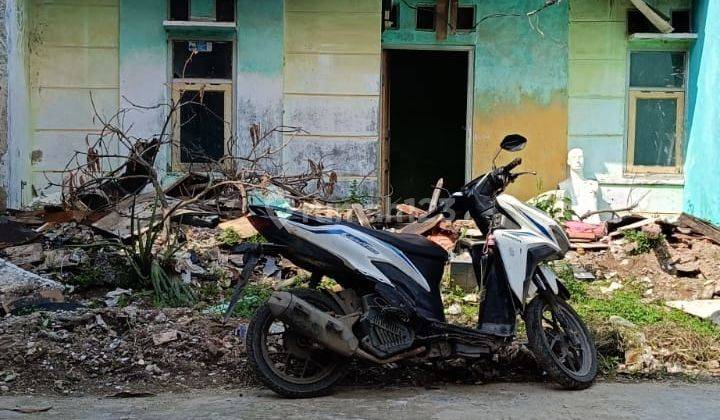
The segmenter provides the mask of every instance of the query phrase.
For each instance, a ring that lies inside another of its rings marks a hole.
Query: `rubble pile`
[[[84,309],[72,311],[36,312],[23,316],[7,317],[0,322],[0,390],[21,393],[29,393],[50,391],[71,395],[92,394],[111,395],[119,392],[172,390],[204,387],[239,386],[250,384],[252,380],[245,362],[244,350],[236,329],[190,309],[142,309],[131,305],[121,308]],[[230,325],[244,325],[234,318]]]

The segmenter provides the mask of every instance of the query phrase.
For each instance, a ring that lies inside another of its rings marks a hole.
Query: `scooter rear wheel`
[[[267,387],[280,395],[291,398],[307,398],[328,394],[333,385],[343,377],[347,370],[347,360],[325,348],[317,342],[296,332],[288,325],[274,317],[266,303],[256,311],[249,325],[245,340],[247,353],[250,364],[256,374]],[[290,292],[324,311],[342,315],[342,309],[332,298],[319,291],[308,289],[291,289]]]
[[[529,345],[541,367],[547,372],[552,379],[566,389],[578,390],[587,388],[591,386],[597,374],[597,353],[594,342],[583,321],[570,305],[561,299],[555,299],[553,306],[540,296],[536,296],[527,306],[525,312],[525,321]]]

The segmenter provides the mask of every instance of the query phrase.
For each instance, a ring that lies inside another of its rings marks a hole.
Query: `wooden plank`
[[[432,229],[436,226],[443,220],[444,216],[440,214],[434,217],[421,222],[415,222],[407,225],[398,231],[401,233],[405,233],[416,234],[420,235]]]
[[[454,35],[457,31],[457,20],[458,4],[458,0],[450,0],[449,7],[448,20],[448,24],[450,28],[450,33]]]
[[[657,13],[649,6],[642,0],[630,0],[633,5],[659,30],[663,33],[669,33],[674,31],[674,28],[661,16]]]
[[[615,231],[611,233],[607,236],[611,238],[615,237],[620,236],[626,231],[635,229],[654,223],[658,220],[654,218],[648,218],[623,226],[619,228]]]
[[[426,211],[411,205],[407,204],[397,204],[396,209],[398,212],[414,216],[418,218],[421,217],[427,213]]]
[[[720,229],[705,221],[685,213],[682,213],[677,222],[678,225],[687,227],[711,240],[716,243],[720,244]]]
[[[591,243],[571,243],[570,248],[573,249],[607,249],[611,246],[610,245],[606,243],[595,242]]]
[[[437,0],[436,11],[436,41],[444,41],[447,37],[448,28],[449,8],[449,0]]]
[[[428,212],[431,212],[437,208],[437,206],[442,189],[443,185],[443,178],[440,178],[437,182],[432,194],[430,203],[428,208]]]
[[[362,205],[357,203],[353,203],[351,207],[360,225],[364,227],[372,227],[370,222],[368,218]]]

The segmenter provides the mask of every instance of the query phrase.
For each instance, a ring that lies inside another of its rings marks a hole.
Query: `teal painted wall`
[[[131,107],[130,102],[150,106],[169,101],[169,60],[168,39],[175,38],[215,39],[219,36],[225,39],[229,37],[236,43],[235,66],[235,132],[237,153],[244,154],[249,143],[249,125],[259,123],[264,131],[282,124],[283,46],[283,0],[238,0],[236,7],[236,32],[228,34],[213,33],[203,34],[193,30],[167,32],[163,25],[168,16],[167,1],[121,0],[120,15],[120,90],[122,107]],[[140,137],[150,137],[159,133],[165,118],[165,108],[156,110],[134,111],[127,117],[133,124],[133,135]],[[170,161],[170,151],[166,150],[158,156],[158,168],[166,168]],[[277,135],[274,141],[278,144],[283,140]]]
[[[284,16],[284,0],[238,0],[237,4],[236,73],[236,124],[237,152],[243,155],[247,153],[250,145],[249,125],[260,124],[263,132],[282,124],[283,118]],[[282,141],[281,135],[277,134],[272,139],[275,145],[280,145]]]
[[[120,88],[120,107],[131,107],[130,102],[147,106],[152,106],[168,101],[167,73],[168,60],[167,35],[162,24],[167,15],[166,1],[120,0],[120,40],[119,44]],[[132,134],[139,137],[149,137],[159,132],[164,119],[164,109],[133,112],[129,115],[134,125]]]
[[[720,182],[718,182],[718,162],[720,162],[720,2],[713,0],[700,0],[695,2],[695,20],[698,30],[698,38],[691,51],[690,102],[692,119],[691,123],[685,168],[686,179],[684,201],[684,210],[688,213],[720,226]]]
[[[544,189],[553,189],[565,176],[565,159],[567,139],[568,39],[568,1],[563,2],[539,12],[530,22],[526,13],[542,6],[545,1],[507,0],[488,1],[480,0],[461,0],[460,5],[474,5],[476,9],[476,22],[486,16],[498,14],[515,15],[489,18],[478,24],[475,31],[449,34],[447,40],[437,43],[435,32],[415,30],[416,14],[408,5],[429,4],[421,0],[400,1],[400,24],[398,29],[387,29],[382,36],[383,47],[402,46],[471,46],[474,53],[472,172],[476,174],[486,170],[501,138],[508,133],[519,133],[529,138],[528,149],[522,153],[526,168],[536,170]],[[513,186],[515,192],[526,198],[538,193],[538,180],[528,177]]]

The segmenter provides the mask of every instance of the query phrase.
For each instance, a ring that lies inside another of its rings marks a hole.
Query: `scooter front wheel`
[[[538,294],[527,306],[525,312],[525,321],[529,345],[541,367],[547,372],[552,379],[566,389],[578,390],[588,388],[593,382],[597,374],[597,353],[594,342],[581,318],[568,303],[560,299],[556,299],[552,302],[548,302]]]

